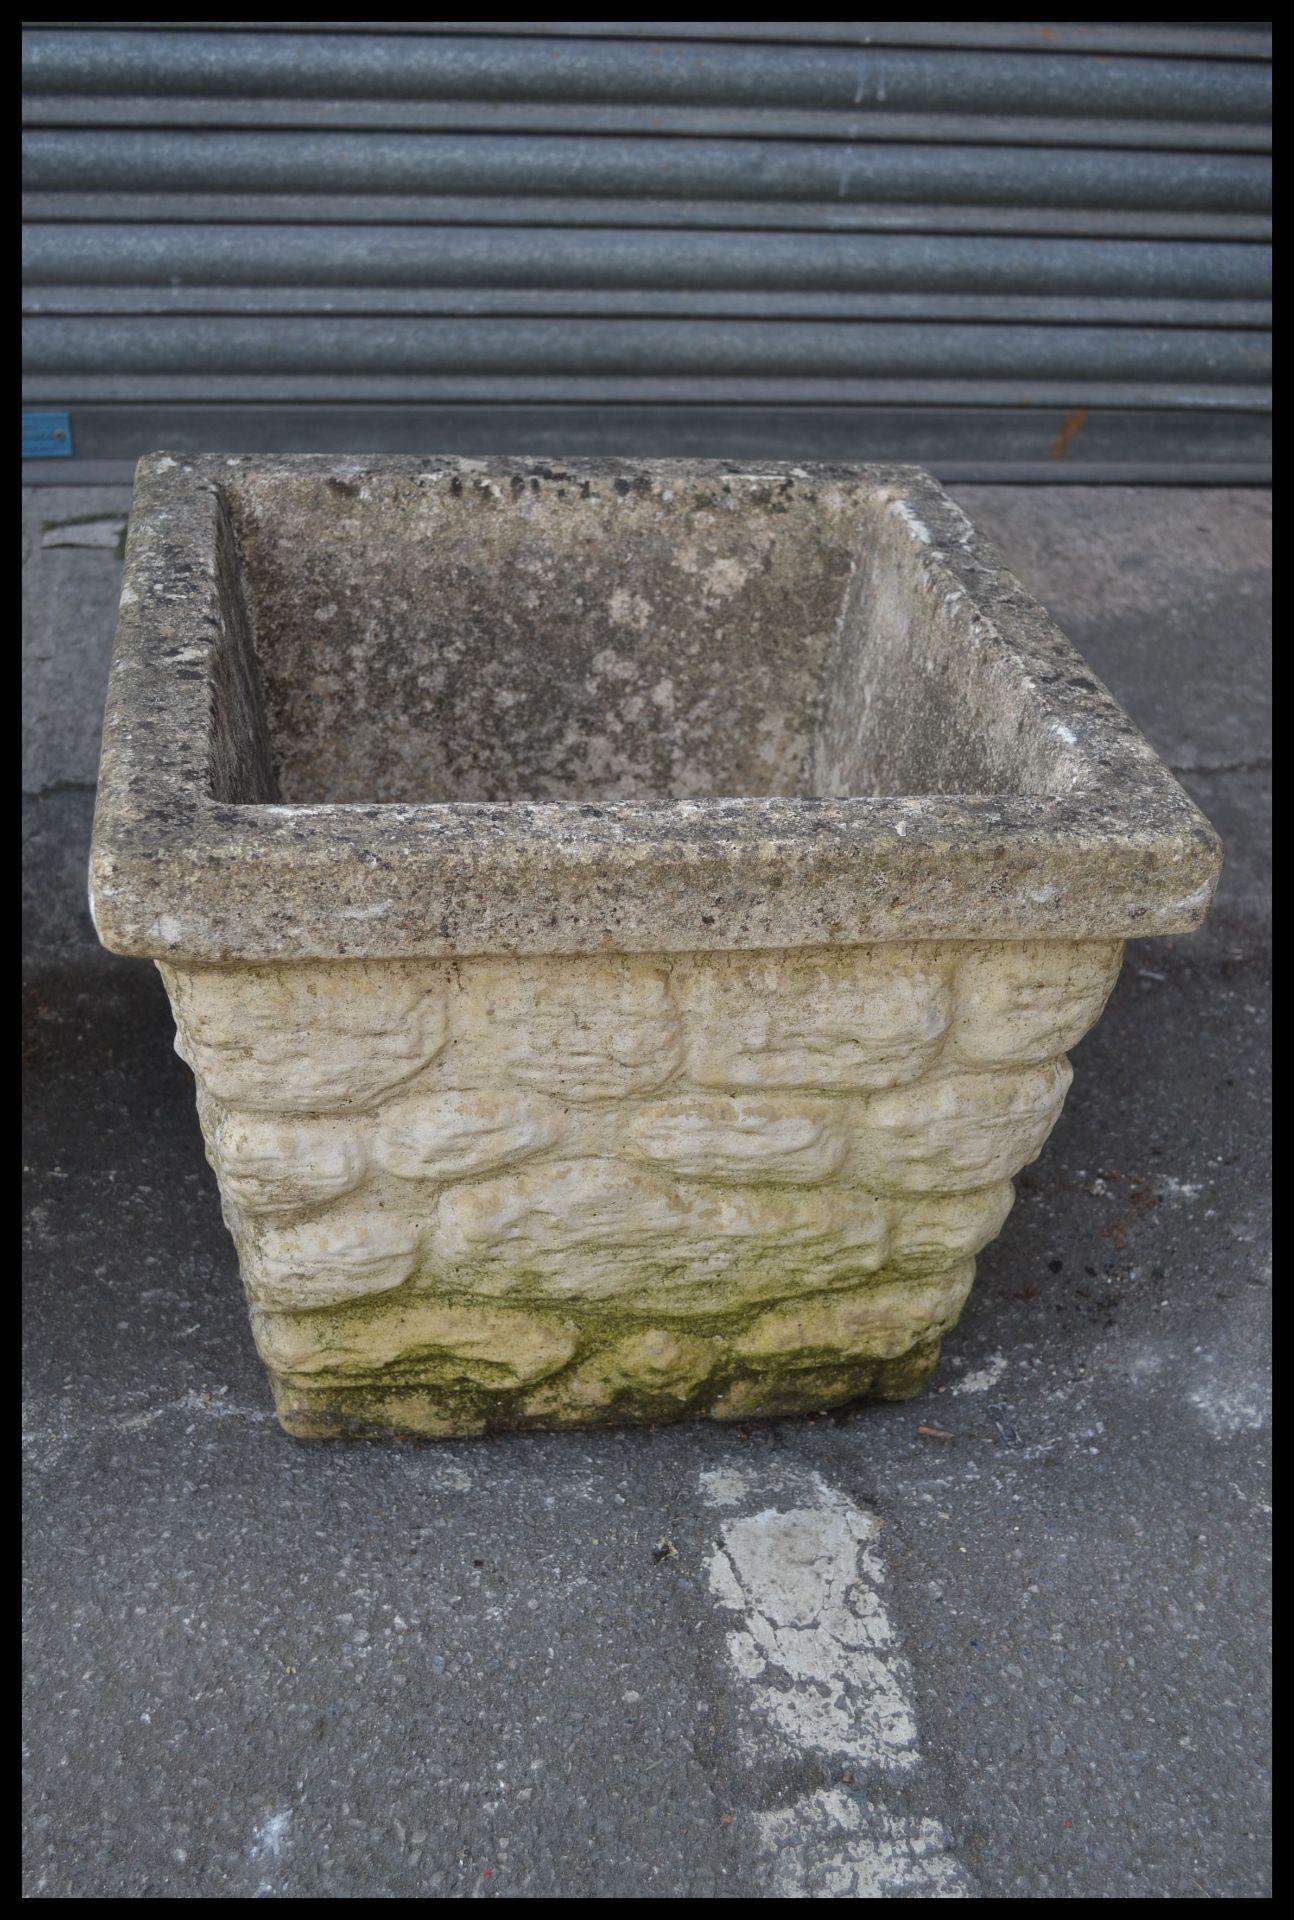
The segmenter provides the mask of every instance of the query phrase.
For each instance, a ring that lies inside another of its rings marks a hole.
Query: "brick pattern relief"
[[[826,1406],[866,1393],[899,1398],[919,1388],[968,1295],[977,1252],[999,1231],[1013,1201],[1012,1177],[1042,1149],[1071,1079],[1065,1053],[1098,1018],[1121,964],[1119,942],[894,943],[836,951],[331,963],[162,969],[177,1019],[177,1048],[196,1073],[203,1128],[284,1425],[304,1435],[369,1429],[440,1433],[703,1414],[732,1418]]]

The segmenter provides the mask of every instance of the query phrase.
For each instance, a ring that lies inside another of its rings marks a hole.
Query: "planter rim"
[[[194,963],[525,953],[656,952],[863,945],[883,941],[1122,938],[1190,931],[1205,918],[1222,864],[1214,830],[1067,640],[928,473],[912,467],[707,461],[173,456],[153,453],[139,462],[107,707],[91,859],[91,907],[101,940],[116,952]],[[212,796],[212,686],[227,613],[214,561],[225,490],[247,468],[262,476],[405,477],[425,485],[575,482],[604,493],[609,514],[641,492],[696,483],[740,495],[811,485],[881,500],[917,546],[920,566],[940,570],[966,598],[970,618],[1070,752],[1070,784],[1055,793],[583,802],[453,802],[422,804],[236,804]]]

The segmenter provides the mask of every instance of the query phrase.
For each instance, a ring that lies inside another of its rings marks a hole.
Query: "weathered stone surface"
[[[971,1073],[954,1069],[876,1098],[867,1104],[856,1140],[855,1169],[883,1191],[920,1191],[946,1194],[974,1190],[1010,1177],[1036,1156],[1058,1116],[1072,1076],[1067,1061],[1061,1059],[1011,1071]]]
[[[936,1281],[923,1284],[893,1284],[770,1311],[749,1325],[734,1344],[740,1358],[769,1365],[807,1366],[861,1358],[890,1359],[906,1354],[916,1343],[954,1324],[973,1283],[974,1265],[969,1259]]]
[[[917,1077],[935,1056],[949,1024],[951,1009],[945,966],[915,951],[900,949],[893,953],[878,952],[863,972],[816,954],[742,957],[728,963],[717,962],[697,971],[690,1014],[690,1073],[699,1085],[853,1090],[892,1086]]]
[[[560,1105],[503,1089],[437,1090],[421,1089],[385,1105],[374,1131],[372,1153],[376,1166],[405,1179],[448,1179],[483,1173],[518,1162],[554,1144],[562,1137],[563,1117]]]
[[[1040,1149],[1071,1077],[1064,1058],[968,1067],[952,1011],[970,1005],[975,1035],[997,1063],[1093,1016],[1116,957],[1034,946],[934,944],[795,954],[462,959],[448,994],[439,960],[280,968],[274,1001],[293,1016],[292,1101],[312,1075],[301,1036],[312,1035],[328,1112],[266,1111],[271,1082],[248,1111],[201,1094],[203,1128],[241,1254],[258,1339],[288,1424],[305,1434],[407,1419],[420,1433],[712,1410],[725,1417],[916,1385],[962,1306],[978,1250],[998,1231],[1012,1201],[1011,1176]],[[372,1063],[346,1029],[349,1008],[379,1036],[428,1006],[444,1007],[443,1044],[383,1096],[373,1094]],[[199,1036],[233,1034],[240,969],[168,970],[185,1057],[203,1059]],[[745,1075],[768,1074],[762,1092],[718,1092],[695,1081],[695,1062],[719,1055],[679,1040],[713,1033],[722,1007],[732,1018],[727,1058]],[[825,1061],[822,1091],[802,1090],[815,1057]],[[842,1009],[858,1008],[863,1041],[850,1041]],[[243,984],[256,994],[260,969],[246,969]],[[1042,1027],[1027,996],[1042,993]]]
[[[646,966],[639,961],[608,959],[599,968],[597,995],[589,995],[587,976],[538,961],[486,964],[473,971],[474,993],[456,1003],[456,1031],[473,1072],[544,1089],[572,1100],[599,1100],[652,1089],[672,1079],[680,1063],[683,1026],[671,998],[666,968]]]
[[[708,1096],[694,1094],[644,1104],[626,1120],[626,1151],[681,1174],[716,1180],[819,1183],[838,1171],[846,1152],[847,1134],[838,1104],[824,1100],[765,1099],[749,1096]]]
[[[345,1314],[303,1316],[255,1309],[252,1322],[261,1356],[274,1371],[293,1379],[322,1375],[339,1386],[394,1385],[407,1376],[416,1386],[438,1378],[445,1383],[510,1388],[526,1385],[565,1366],[577,1349],[577,1337],[555,1320],[488,1308],[443,1305],[415,1296],[390,1307],[379,1320]]]
[[[395,969],[377,977],[353,968],[260,969],[252,993],[248,976],[216,968],[197,976],[180,969],[164,976],[177,1009],[177,1048],[207,1093],[234,1106],[314,1111],[364,1106],[434,1058],[445,1038],[445,992],[441,980]]]
[[[995,1067],[1045,1060],[1067,1052],[1098,1019],[1117,978],[1122,958],[1121,943],[1093,941],[1064,943],[1032,941],[963,955],[958,971],[958,996],[952,1036],[953,1054],[971,1066]]]
[[[245,1213],[302,1208],[332,1200],[356,1187],[365,1174],[368,1158],[367,1143],[354,1124],[331,1119],[228,1109],[204,1094],[200,1100],[200,1111],[210,1160],[218,1172],[224,1197]]]
[[[432,1252],[457,1285],[486,1293],[518,1292],[541,1297],[670,1303],[674,1312],[692,1316],[769,1297],[814,1275],[825,1286],[838,1276],[878,1270],[889,1246],[889,1225],[884,1209],[869,1195],[854,1189],[755,1189],[686,1182],[637,1169],[619,1161],[593,1159],[555,1163],[552,1167],[462,1187],[440,1201]]]
[[[269,1306],[311,1309],[373,1298],[401,1287],[414,1271],[418,1255],[421,1223],[415,1218],[357,1205],[285,1225],[259,1214],[244,1215],[225,1196],[240,1252],[245,1283],[252,1301]]]
[[[914,1195],[890,1210],[893,1232],[890,1264],[908,1277],[935,1275],[979,1251],[995,1237],[1006,1220],[1014,1200],[1014,1187],[1008,1179],[994,1185],[964,1193]]]
[[[704,1413],[730,1420],[918,1391],[1013,1200],[1012,1177],[1040,1151],[1070,1083],[1066,1052],[1101,1013],[1129,934],[1194,926],[1207,908],[1219,861],[1212,833],[1109,697],[929,479],[909,470],[500,462],[177,461],[160,455],[141,466],[105,741],[91,890],[103,939],[161,964],[282,1421],[293,1433],[454,1432]]]
[[[180,459],[147,457],[137,475],[104,739],[91,883],[96,926],[113,949],[181,963],[556,953],[774,951],[944,939],[1099,939],[1190,930],[1206,914],[1220,864],[1217,838],[1117,705],[930,476],[910,468],[511,460]]]

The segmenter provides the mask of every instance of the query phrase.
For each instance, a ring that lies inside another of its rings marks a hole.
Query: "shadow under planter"
[[[1101,1013],[1128,936],[1188,931],[1205,916],[1221,860],[1216,836],[1106,691],[929,476],[913,469],[692,462],[155,457],[139,466],[105,735],[90,882],[104,944],[160,962],[283,1424],[299,1435],[382,1430],[441,1434],[695,1414],[743,1418],[916,1392],[968,1295],[975,1258],[1010,1210],[1013,1175],[1042,1149],[1071,1078],[1065,1054]]]

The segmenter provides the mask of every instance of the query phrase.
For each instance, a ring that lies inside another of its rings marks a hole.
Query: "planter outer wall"
[[[701,1412],[728,1418],[823,1407],[867,1393],[902,1398],[919,1388],[968,1295],[977,1251],[998,1232],[1012,1202],[1011,1177],[1040,1150],[1071,1080],[1065,1052],[1098,1015],[1120,965],[1117,942],[891,944],[826,952],[488,959],[164,970],[252,1309],[253,1326],[285,1426],[301,1434],[392,1428],[429,1434]]]

